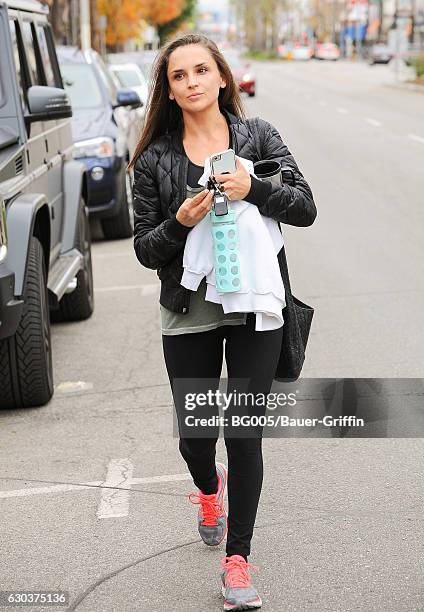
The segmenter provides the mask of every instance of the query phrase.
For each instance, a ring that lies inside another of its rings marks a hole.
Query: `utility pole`
[[[78,45],[78,0],[70,0],[70,9],[71,17],[70,15],[71,25],[71,43],[74,47]]]
[[[81,49],[84,51],[91,47],[91,39],[90,16],[90,7],[89,0],[80,0],[80,21],[81,43]]]
[[[398,15],[399,7],[398,0],[395,0],[395,7],[394,20],[392,26],[395,36],[395,73],[396,81],[400,80],[399,79],[399,73],[400,51],[400,41],[399,30]]]
[[[409,38],[409,42],[411,43],[415,43],[416,41],[415,37],[416,29],[416,0],[411,0],[411,29]]]
[[[337,0],[333,0],[332,5],[332,41],[335,45],[336,41],[336,20],[337,4]]]
[[[107,20],[107,16],[105,15],[100,15],[98,18],[98,22],[100,33],[100,53],[104,61],[106,61],[106,36]]]
[[[384,0],[378,0],[378,17],[379,21],[378,28],[378,33],[377,37],[378,43],[382,41],[383,26],[384,12]]]

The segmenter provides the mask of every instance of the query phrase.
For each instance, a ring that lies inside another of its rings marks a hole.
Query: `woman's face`
[[[170,99],[175,99],[176,103],[184,110],[188,112],[197,112],[217,103],[220,87],[225,87],[226,83],[222,77],[215,61],[207,49],[198,43],[180,47],[174,50],[169,57],[167,74],[168,78]],[[194,97],[190,98],[193,94],[200,94]]]

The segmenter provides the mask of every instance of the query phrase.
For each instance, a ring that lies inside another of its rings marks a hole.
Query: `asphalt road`
[[[424,344],[418,331],[420,315],[424,307],[424,252],[422,245],[424,218],[423,193],[424,129],[423,94],[388,87],[393,75],[389,67],[326,62],[269,64],[260,68],[259,97],[250,106],[252,113],[263,116],[276,125],[311,186],[318,209],[317,219],[311,228],[286,228],[287,248],[294,292],[303,300],[315,306],[316,314],[304,374],[310,376],[422,377],[424,372]]]
[[[207,549],[197,534],[196,509],[185,496],[195,490],[173,435],[171,395],[162,355],[156,273],[139,266],[132,249],[132,240],[107,242],[99,238],[93,244],[96,301],[94,317],[85,322],[53,326],[55,397],[47,407],[0,413],[1,590],[68,590],[71,610],[94,612],[144,612],[220,610],[219,566],[226,544]],[[424,120],[422,95],[389,87],[387,68],[312,62],[256,65],[259,81],[257,98],[246,101],[250,116],[259,114],[277,126],[313,190],[318,210],[317,222],[310,228],[284,228],[294,293],[317,308],[303,377],[423,377],[424,366],[420,316],[423,310],[422,270]],[[422,571],[423,445],[421,439],[298,439],[264,440],[265,478],[249,560],[261,569],[251,574],[264,602],[264,611],[416,611],[424,609]],[[227,461],[223,440],[219,440],[217,459]]]

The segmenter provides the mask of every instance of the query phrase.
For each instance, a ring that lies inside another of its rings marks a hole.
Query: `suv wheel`
[[[23,297],[24,303],[22,316],[15,335],[0,342],[0,408],[17,408],[37,406],[46,404],[53,395],[53,376],[50,325],[46,276],[46,269],[43,250],[40,241],[33,235],[30,240],[27,272]]]
[[[94,309],[94,299],[91,248],[91,240],[89,222],[84,201],[82,198],[78,222],[76,246],[84,256],[83,268],[77,273],[77,287],[70,293],[64,295],[60,301],[58,309],[51,312],[51,319],[53,322],[74,321],[83,320],[90,317]]]
[[[121,187],[120,202],[119,212],[115,217],[101,219],[101,223],[104,235],[106,239],[119,239],[128,238],[133,235],[133,228],[130,209],[132,203],[130,172],[126,171],[123,177],[123,183]]]

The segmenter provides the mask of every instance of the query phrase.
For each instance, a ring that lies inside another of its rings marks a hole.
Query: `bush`
[[[246,58],[257,60],[266,60],[281,59],[276,51],[269,51],[271,52],[264,51],[260,51],[250,50],[252,51],[248,51],[245,55]]]
[[[420,77],[424,75],[424,54],[422,54],[417,57],[412,59],[411,64],[411,65],[415,68],[417,77]]]

